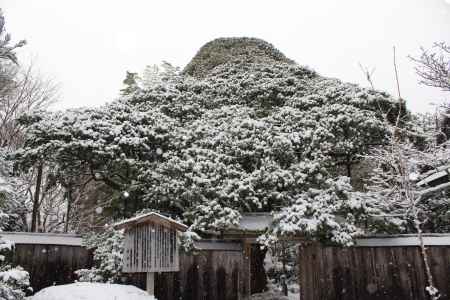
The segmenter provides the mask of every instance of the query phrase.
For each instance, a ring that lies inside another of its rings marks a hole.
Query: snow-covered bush
[[[189,230],[180,234],[180,249],[187,253],[192,251],[195,250],[194,245],[195,241],[196,241],[201,239],[199,235],[193,231],[192,230],[190,227]]]
[[[10,257],[14,247],[13,243],[0,237],[0,300],[22,300],[25,296],[25,292],[28,288],[30,283],[29,280],[29,273],[19,266],[14,267],[8,264],[8,257]],[[3,214],[3,218],[0,223],[4,223],[5,219],[6,221],[8,217]]]
[[[0,148],[0,236],[2,231],[17,219],[17,215],[13,212],[17,212],[19,208],[23,208],[24,197],[23,186],[19,179],[11,175],[11,164],[6,158],[6,151]],[[0,300],[17,300],[24,299],[26,289],[29,285],[29,273],[19,266],[13,267],[9,265],[7,259],[13,250],[13,243],[0,237]]]
[[[28,287],[30,283],[29,280],[29,273],[20,267],[16,267],[12,268],[9,266],[5,266],[0,269],[0,286],[0,300],[20,300],[25,298],[25,291]]]
[[[89,249],[93,249],[94,261],[94,266],[90,269],[82,269],[75,271],[80,281],[89,282],[96,282],[113,283],[120,282],[122,276],[123,260],[123,254],[124,248],[123,241],[124,239],[123,232],[108,228],[104,232],[98,233],[93,233],[86,236],[83,241],[83,245]]]
[[[29,200],[27,194],[28,183],[22,178],[13,175],[13,162],[8,158],[9,150],[0,147],[0,221],[3,230],[20,230],[26,228],[26,223],[22,222],[22,218],[30,209]]]
[[[298,242],[283,240],[268,247],[264,261],[264,267],[267,277],[267,289],[270,291],[277,291],[282,292],[284,287],[288,287],[288,292],[299,293],[295,289],[294,285],[298,284],[298,276],[299,272],[298,259]]]
[[[346,245],[351,245],[354,236],[363,232],[359,226],[357,221],[361,221],[360,217],[364,215],[363,203],[352,198],[351,189],[348,178],[342,177],[335,181],[328,179],[320,189],[315,189],[311,188],[306,192],[302,194],[289,206],[282,208],[280,212],[274,214],[273,226],[266,235],[261,237],[260,240],[264,245],[269,245],[277,241],[278,236],[286,236],[298,234],[324,241],[330,241],[337,244]]]

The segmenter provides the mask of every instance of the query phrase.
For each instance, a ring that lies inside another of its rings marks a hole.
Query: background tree
[[[0,146],[13,150],[17,148],[21,145],[23,136],[23,129],[17,120],[21,115],[38,110],[46,110],[58,100],[58,86],[50,79],[46,78],[37,71],[33,63],[25,68],[9,64],[1,64],[2,71],[9,79],[2,87],[0,94]]]
[[[4,148],[0,148],[0,231],[4,230],[15,215],[17,209],[22,198],[21,184],[20,179],[10,175],[11,165],[5,158],[6,153]],[[8,241],[0,237],[0,298],[7,299],[16,299],[20,300],[25,298],[25,294],[24,290],[29,284],[29,274],[19,266],[14,268],[7,264],[5,260],[7,252],[11,251],[13,245]],[[17,58],[14,50],[24,45],[24,40],[13,46],[10,45],[10,35],[5,33],[5,22],[1,9],[0,12],[0,93],[4,93],[9,88],[3,88],[5,84],[9,84],[11,79],[10,74],[3,72],[3,67],[5,63],[17,63]]]
[[[427,290],[433,299],[439,299],[438,292],[434,286],[433,277],[430,270],[430,264],[423,240],[423,232],[434,222],[440,222],[435,218],[437,213],[449,214],[448,196],[450,189],[450,183],[443,183],[433,187],[418,185],[418,181],[431,170],[437,170],[443,164],[449,165],[450,157],[446,144],[436,145],[436,132],[431,132],[425,149],[420,150],[409,140],[408,136],[400,136],[396,133],[401,129],[393,127],[391,131],[391,137],[385,147],[374,149],[370,157],[375,164],[372,176],[367,187],[370,192],[360,195],[365,199],[364,203],[372,217],[384,219],[397,225],[405,232],[413,232],[417,234],[419,240],[426,272],[428,284]]]
[[[450,47],[444,42],[436,42],[432,48],[428,50],[424,48],[421,48],[421,53],[419,57],[410,57],[412,61],[416,63],[415,70],[420,79],[420,83],[424,85],[438,88],[443,91],[450,92]],[[444,142],[450,138],[450,102],[447,102],[442,105],[438,119],[437,125],[440,129],[441,133],[437,138],[439,142]]]
[[[9,154],[21,146],[23,142],[24,128],[18,120],[24,114],[39,110],[44,110],[51,106],[58,98],[58,86],[50,79],[46,78],[36,70],[34,63],[30,63],[26,68],[19,64],[14,50],[24,45],[24,40],[12,46],[10,35],[5,33],[4,18],[0,15],[0,35],[1,39],[0,46],[0,93],[0,145],[2,153],[4,159],[8,159]],[[4,201],[5,208],[15,217],[10,219],[10,225],[5,229],[28,230],[28,214],[31,213],[31,226],[33,231],[37,230],[37,221],[40,205],[48,195],[50,203],[54,203],[55,194],[54,189],[50,189],[48,185],[44,188],[47,167],[42,164],[36,164],[34,169],[19,176],[13,175],[12,165],[5,161],[3,173],[7,181],[14,186],[13,192]],[[50,205],[47,206],[46,212],[50,213]]]
[[[449,64],[450,60],[450,47],[444,42],[437,42],[429,51],[421,47],[421,54],[418,58],[412,57],[411,58],[416,64],[416,72],[420,79],[420,83],[428,86],[440,88],[444,91],[450,91],[450,68]]]
[[[132,94],[138,90],[139,88],[138,84],[139,80],[138,74],[136,73],[130,72],[128,71],[127,70],[125,79],[123,81],[124,86],[121,90],[121,94],[124,95],[128,95]]]
[[[363,198],[368,211],[373,217],[388,220],[406,232],[415,232],[418,238],[426,273],[427,285],[426,289],[432,299],[439,299],[439,292],[434,285],[434,281],[426,248],[424,243],[423,232],[430,228],[434,231],[447,230],[448,222],[439,222],[448,217],[449,208],[450,182],[441,182],[431,187],[419,181],[436,172],[440,171],[443,166],[446,171],[450,162],[449,144],[445,132],[441,125],[446,116],[444,112],[444,119],[441,114],[431,118],[424,118],[417,123],[417,118],[412,120],[412,126],[403,126],[398,122],[390,125],[387,145],[373,149],[368,157],[375,163],[367,187],[369,192],[359,194]],[[422,54],[418,59],[412,58],[417,64],[416,70],[422,84],[440,88],[446,91],[450,91],[449,60],[450,49],[443,43],[436,43],[435,47],[439,53],[422,50]]]
[[[52,80],[46,79],[40,74],[34,70],[33,63],[24,70],[20,67],[9,64],[2,64],[3,69],[7,71],[10,79],[0,94],[0,138],[1,146],[7,151],[13,151],[21,146],[23,141],[24,128],[18,120],[22,115],[33,111],[46,109],[52,105],[56,100],[58,96],[57,92],[58,90],[57,86]],[[43,190],[44,181],[42,180],[47,176],[43,173],[46,169],[43,163],[37,163],[34,170],[32,170],[27,174],[22,174],[22,182],[28,186],[30,201],[26,201],[32,205],[32,218],[31,227],[32,231],[37,231],[37,216],[39,212],[39,206],[48,190]]]
[[[25,45],[27,41],[23,40],[22,40],[15,44],[11,44],[11,35],[8,33],[6,33],[5,22],[5,18],[4,18],[2,10],[0,8],[0,60],[4,62],[5,61],[10,61],[16,64],[18,63],[17,57],[15,51],[16,49],[21,47]]]

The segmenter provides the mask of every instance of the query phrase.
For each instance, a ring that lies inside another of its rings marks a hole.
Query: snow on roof
[[[355,242],[355,246],[360,247],[385,247],[408,246],[419,246],[419,240],[417,235],[411,234],[404,234],[395,236],[389,235],[385,236],[379,235],[368,237],[358,238]],[[425,245],[430,246],[450,246],[450,234],[424,234],[423,240]]]
[[[438,168],[438,171],[426,177],[417,183],[418,186],[422,186],[428,184],[433,181],[449,175],[450,171],[450,165],[449,165],[442,167]]]
[[[239,227],[233,228],[234,230],[254,232],[262,232],[266,230],[271,224],[273,220],[273,216],[269,213],[245,213],[244,215],[243,213],[238,226]]]
[[[167,225],[171,225],[175,227],[177,230],[181,231],[185,231],[189,228],[186,225],[173,219],[158,213],[154,212],[149,212],[151,213],[148,213],[131,218],[116,223],[112,226],[116,229],[121,229],[132,226],[137,224],[144,223],[151,221],[158,221],[162,222]]]
[[[5,239],[14,242],[14,244],[31,244],[54,245],[78,246],[82,246],[82,240],[81,236],[72,234],[65,234],[43,233],[17,232],[0,232],[0,236]]]

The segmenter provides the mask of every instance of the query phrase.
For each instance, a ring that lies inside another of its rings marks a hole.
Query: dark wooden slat
[[[347,300],[359,299],[376,300],[401,300],[405,299],[420,300],[429,300],[425,290],[427,285],[424,267],[420,249],[416,246],[376,247],[354,247],[346,248],[321,246],[317,244],[305,243],[300,246],[298,262],[300,267],[299,282],[301,289],[301,300],[334,300],[338,299]],[[435,284],[439,290],[443,300],[450,300],[450,246],[434,246],[428,246],[428,253]]]
[[[54,284],[62,284],[71,283],[76,280],[75,270],[92,267],[92,255],[90,251],[82,247],[76,246],[52,245],[24,244],[17,244],[14,250],[14,254],[12,260],[12,264],[21,266],[30,273],[30,280],[31,286],[35,292]]]

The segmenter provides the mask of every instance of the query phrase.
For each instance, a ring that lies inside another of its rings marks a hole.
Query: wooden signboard
[[[157,213],[152,212],[147,214],[125,220],[114,225],[114,229],[124,229],[125,240],[124,241],[124,264],[123,271],[126,273],[147,273],[147,290],[151,296],[154,292],[154,272],[175,272],[179,271],[179,253],[178,232],[183,232],[187,230],[187,226],[172,219]]]
[[[167,228],[157,223],[148,223],[138,225],[130,228],[125,231],[125,238],[124,261],[123,271],[128,273],[169,272],[179,271],[179,261],[177,237],[177,231],[173,228]]]

